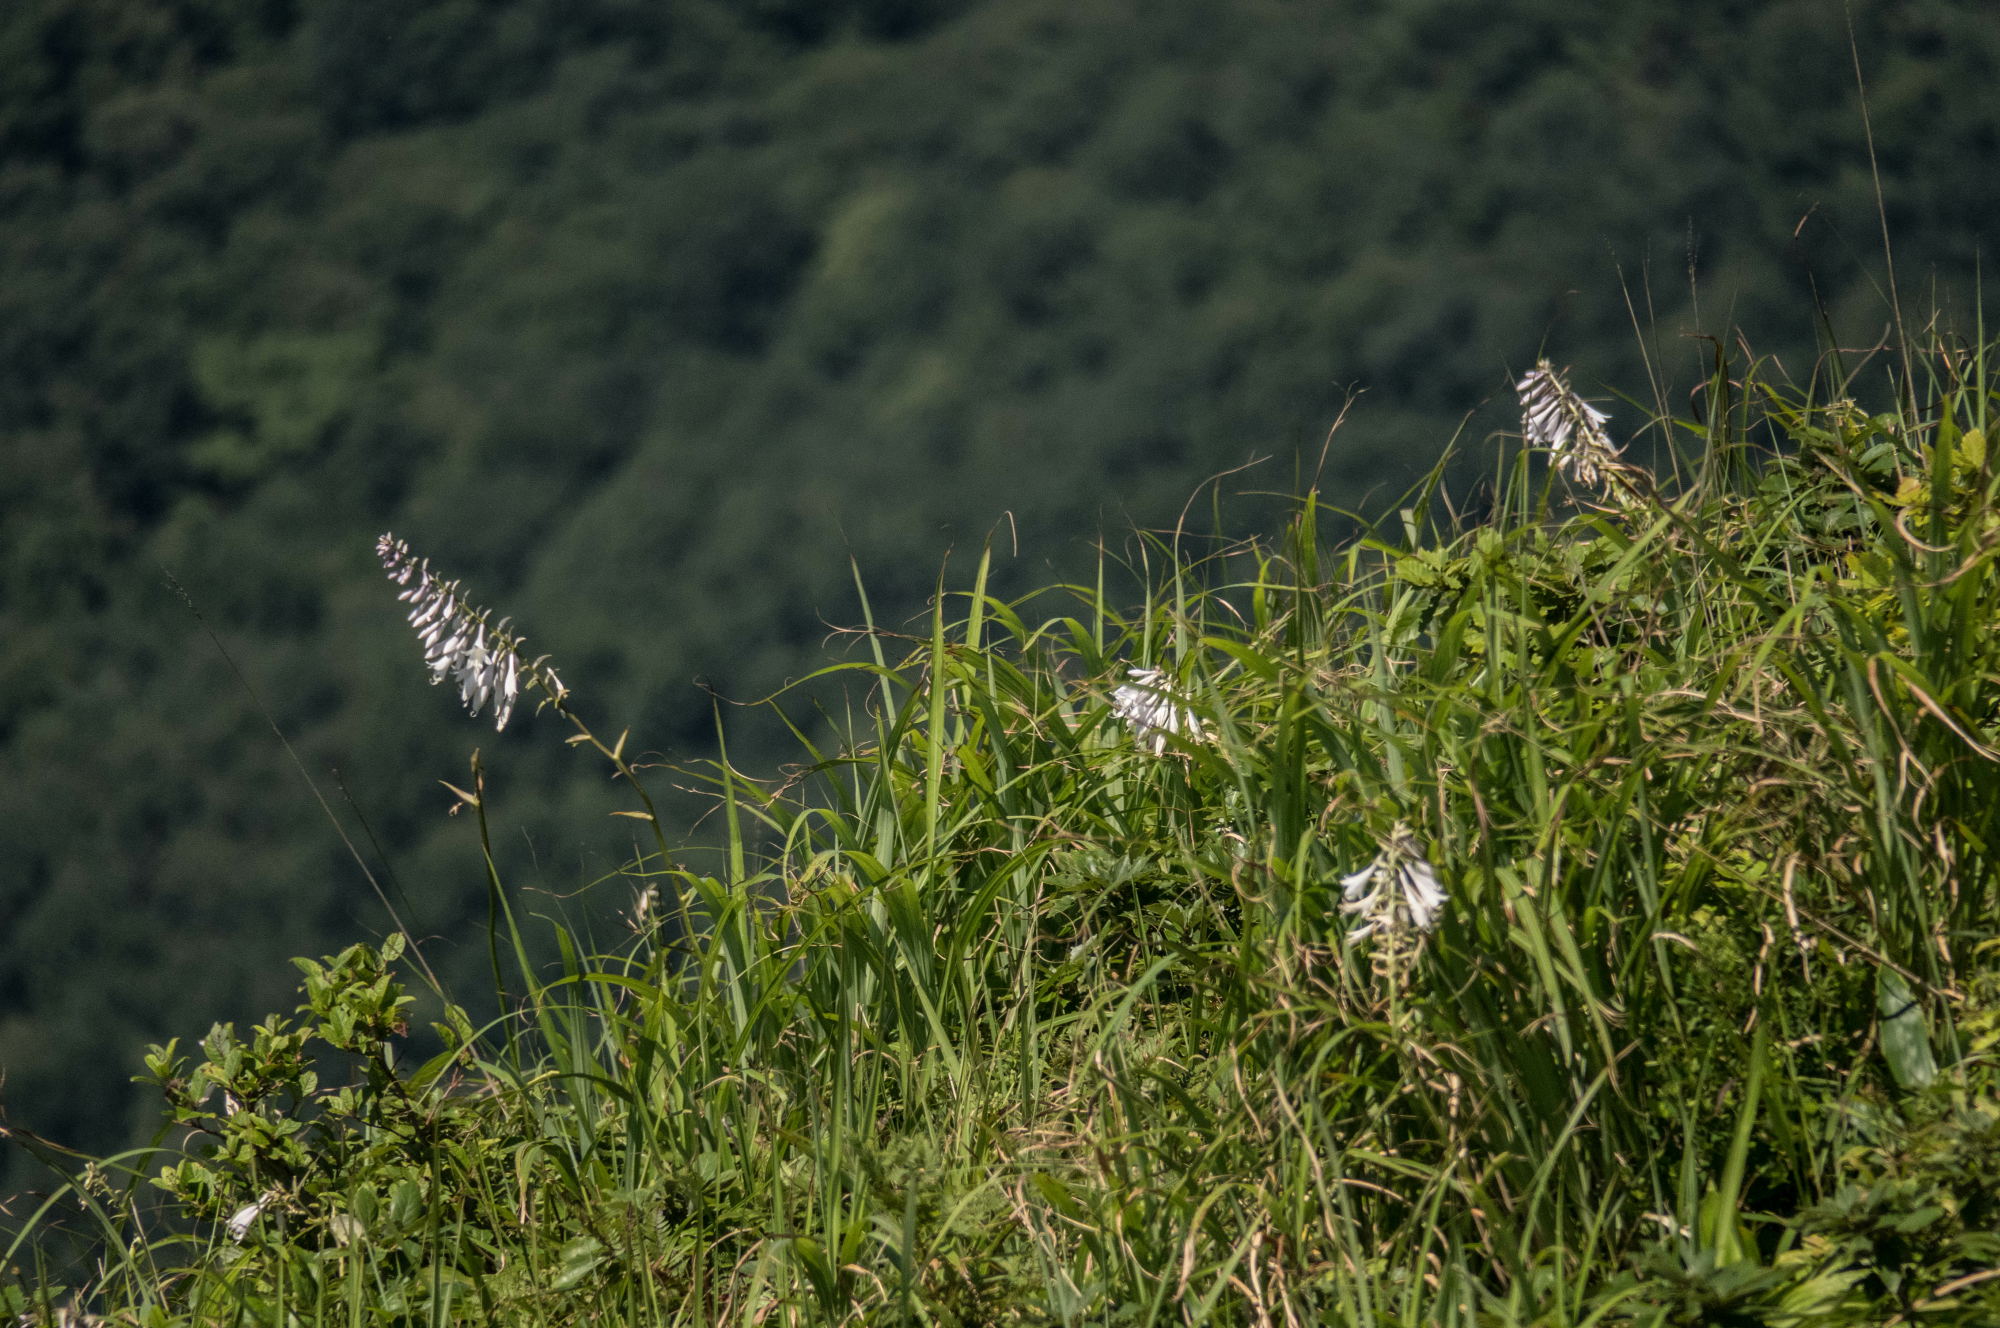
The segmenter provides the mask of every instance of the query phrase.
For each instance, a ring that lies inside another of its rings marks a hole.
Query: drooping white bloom
[[[102,1328],[111,1321],[104,1318],[84,1311],[71,1304],[64,1304],[54,1308],[54,1318],[48,1317],[48,1311],[22,1313],[15,1322],[18,1328]]]
[[[1146,745],[1156,757],[1165,753],[1169,734],[1198,741],[1206,738],[1206,729],[1176,693],[1169,690],[1165,675],[1159,669],[1132,667],[1127,670],[1130,681],[1113,690],[1111,701],[1113,712],[1130,728],[1135,744]]]
[[[232,1241],[240,1244],[245,1240],[251,1227],[264,1210],[269,1202],[269,1195],[240,1208],[229,1218],[225,1228]]]
[[[467,603],[459,581],[434,577],[427,559],[417,559],[405,541],[386,533],[379,538],[376,551],[390,580],[404,588],[397,597],[410,605],[409,622],[419,635],[433,684],[452,678],[472,716],[491,705],[497,731],[505,728],[525,682],[540,683],[552,698],[561,698],[567,690],[543,659],[524,664],[519,651],[526,638],[511,632],[511,618],[492,625],[490,614]]]
[[[1514,385],[1522,407],[1522,432],[1529,445],[1548,448],[1558,469],[1578,482],[1597,487],[1607,472],[1621,469],[1620,449],[1613,444],[1604,427],[1609,417],[1579,397],[1567,382],[1564,372],[1554,369],[1549,359],[1539,359],[1537,366]]]
[[[1342,878],[1343,902],[1340,911],[1358,916],[1362,924],[1349,931],[1346,939],[1350,945],[1378,932],[1394,935],[1407,927],[1423,933],[1431,930],[1448,899],[1431,865],[1422,855],[1421,846],[1407,828],[1399,825],[1368,867]]]
[[[655,924],[659,910],[661,892],[657,883],[650,883],[635,890],[632,907],[625,917],[631,931],[643,934]]]

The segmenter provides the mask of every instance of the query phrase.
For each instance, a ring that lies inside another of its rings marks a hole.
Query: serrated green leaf
[[[594,1237],[583,1236],[571,1240],[563,1246],[558,1259],[558,1272],[551,1285],[552,1290],[559,1292],[574,1288],[592,1273],[606,1258],[606,1247]]]

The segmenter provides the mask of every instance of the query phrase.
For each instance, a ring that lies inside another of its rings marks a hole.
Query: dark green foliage
[[[1738,326],[1805,377],[1818,301],[1831,341],[1865,345],[1887,319],[1868,261],[1875,215],[1840,16],[1823,4],[1571,5],[861,0],[833,3],[614,0],[12,0],[0,7],[0,1054],[8,1112],[45,1133],[101,1145],[132,1134],[125,1083],[145,1042],[268,1011],[284,996],[273,961],[388,925],[244,688],[159,575],[172,569],[370,856],[385,858],[418,932],[454,934],[483,898],[435,780],[459,769],[457,715],[416,680],[414,651],[365,571],[367,542],[391,525],[464,573],[591,686],[586,703],[675,755],[706,749],[715,729],[705,684],[747,700],[813,668],[828,623],[852,622],[851,553],[891,625],[923,600],[943,554],[1005,526],[1023,556],[994,572],[1000,592],[1079,572],[1094,531],[1170,524],[1202,478],[1259,454],[1279,460],[1230,486],[1273,490],[1311,468],[1351,385],[1368,389],[1322,475],[1342,509],[1399,488],[1544,345],[1596,379],[1646,383],[1618,283],[1630,283],[1667,405],[1678,405],[1682,334]],[[1856,18],[1903,285],[1955,310],[2000,203],[1994,172],[1996,31],[1980,2],[1859,6]],[[507,799],[525,833],[500,847],[508,869],[564,892],[625,852],[599,785],[510,730]],[[1560,621],[1598,567],[1529,568],[1534,612]],[[744,763],[782,759],[780,726],[725,708]],[[1827,539],[1849,539],[1861,508],[1826,496]],[[474,990],[483,961],[472,948],[445,968]]]

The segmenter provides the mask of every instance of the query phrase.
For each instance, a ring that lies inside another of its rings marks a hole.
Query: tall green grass
[[[152,1058],[177,1130],[170,1150],[97,1163],[18,1226],[0,1304],[38,1324],[77,1312],[141,1324],[1831,1324],[2000,1322],[2000,912],[2000,654],[1991,345],[1938,343],[1903,377],[1778,381],[1764,364],[1719,365],[1697,419],[1655,421],[1674,478],[1623,473],[1581,489],[1502,439],[1481,520],[1450,520],[1439,471],[1372,532],[1329,546],[1323,498],[1305,492],[1283,537],[1222,547],[1143,535],[1091,583],[996,599],[985,561],[908,634],[867,623],[858,656],[828,665],[853,702],[828,746],[822,717],[797,715],[798,767],[769,778],[718,762],[681,772],[715,797],[710,870],[651,855],[630,864],[632,935],[610,946],[558,926],[554,968],[529,960],[531,932],[496,875],[494,942],[508,1014],[485,1029],[444,1007],[436,1059],[399,1065],[401,937],[308,966],[299,1014]],[[1393,925],[1356,943],[1341,887],[1405,828],[1450,895],[1435,930]],[[1154,666],[1201,727],[1137,736],[1111,703],[1130,666]],[[57,1285],[57,1231],[80,1228],[97,1253]],[[482,843],[489,809],[477,783],[463,796]]]

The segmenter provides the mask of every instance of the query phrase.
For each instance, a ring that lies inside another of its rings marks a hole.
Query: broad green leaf
[[[1929,1043],[1928,1031],[1921,1004],[1901,975],[1885,966],[1877,970],[1877,1001],[1883,1053],[1898,1084],[1905,1089],[1918,1089],[1929,1085],[1936,1076],[1936,1065]]]

